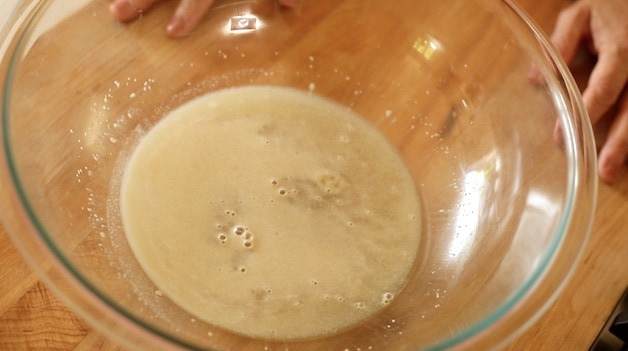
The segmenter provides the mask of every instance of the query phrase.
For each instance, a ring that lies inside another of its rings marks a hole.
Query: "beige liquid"
[[[403,286],[416,258],[421,228],[419,201],[412,178],[399,155],[379,132],[348,110],[328,101],[292,89],[267,87],[245,87],[215,92],[192,101],[174,111],[151,130],[140,143],[129,162],[123,181],[121,199],[122,220],[129,243],[140,264],[164,295],[195,316],[219,327],[250,336],[273,339],[292,339],[324,336],[362,322],[391,302]]]

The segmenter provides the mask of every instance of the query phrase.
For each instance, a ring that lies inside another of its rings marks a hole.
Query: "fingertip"
[[[541,86],[545,83],[545,79],[542,74],[540,70],[536,64],[532,63],[527,73],[527,77],[530,82],[536,86]]]
[[[558,119],[555,124],[553,135],[555,143],[559,146],[562,147],[564,146],[564,137],[563,133],[562,124]]]
[[[280,0],[278,1],[280,5],[281,6],[291,9],[298,15],[301,16],[302,5],[302,1],[300,0]]]
[[[599,155],[598,162],[598,171],[600,179],[607,183],[611,183],[617,178],[618,174],[623,167],[626,157],[626,152],[622,149],[617,149],[609,147],[608,142],[602,149]]]
[[[628,77],[628,72],[622,75],[622,70],[624,62],[615,57],[608,57],[608,54],[599,55],[598,61],[592,71],[588,81],[586,89],[582,93],[582,99],[592,122],[594,124],[600,120],[605,114],[611,111],[616,102],[619,100]]]
[[[116,20],[123,22],[131,21],[138,18],[145,11],[151,8],[158,0],[113,0],[109,7],[110,11]]]
[[[598,169],[599,178],[603,181],[610,184],[614,182],[620,169],[620,165],[619,165],[614,162],[606,160],[608,161],[600,161]]]
[[[179,16],[175,15],[170,21],[166,27],[166,31],[168,35],[175,38],[184,36],[184,35],[188,34],[187,30],[185,26],[185,21]]]
[[[110,4],[109,9],[114,18],[119,21],[124,22],[129,21],[136,18],[140,14],[131,4],[128,0],[115,0]]]
[[[138,18],[141,13],[141,9],[135,6],[128,0],[116,0],[109,5],[109,10],[115,19],[121,22],[128,22]]]

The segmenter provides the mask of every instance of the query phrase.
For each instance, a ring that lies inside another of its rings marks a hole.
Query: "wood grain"
[[[624,219],[628,211],[628,174],[623,174],[619,181],[612,186],[600,183],[599,202],[594,227],[589,245],[569,284],[553,306],[527,331],[505,348],[511,350],[586,350],[602,326],[617,300],[628,285],[628,266],[625,261],[628,250],[628,224]],[[119,351],[123,349],[94,330],[72,312],[52,294],[28,267],[12,245],[4,230],[0,227],[0,350],[90,350]],[[564,0],[537,1],[533,0],[523,0],[519,3],[536,21],[544,31],[550,32],[559,10],[568,4]],[[101,58],[106,65],[106,58]]]

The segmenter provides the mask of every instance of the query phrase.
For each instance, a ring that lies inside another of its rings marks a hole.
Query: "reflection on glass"
[[[422,37],[418,37],[415,41],[413,45],[414,50],[416,51],[427,60],[429,61],[437,50],[440,48],[440,44],[433,38]]]
[[[233,33],[238,33],[255,31],[259,28],[260,22],[256,16],[248,14],[250,15],[237,16],[231,17],[228,27],[228,32]]]
[[[487,182],[492,179],[496,181],[494,175],[498,173],[501,167],[501,161],[497,153],[491,152],[475,164],[471,166],[470,170],[465,173],[461,191],[462,196],[457,206],[457,212],[455,220],[455,236],[449,245],[448,252],[449,257],[456,258],[461,254],[470,250],[470,247],[474,242],[482,214],[480,210],[488,210],[486,205],[488,193],[493,190],[487,187]]]
[[[479,223],[479,217],[484,195],[483,188],[484,190],[485,175],[482,170],[469,172],[465,175],[462,194],[463,194],[457,213],[455,223],[455,238],[452,240],[448,250],[449,257],[456,257],[467,250],[472,243]]]

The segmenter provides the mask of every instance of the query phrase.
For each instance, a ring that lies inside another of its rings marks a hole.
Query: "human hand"
[[[215,0],[180,0],[178,6],[166,27],[166,32],[173,37],[178,37],[186,35],[193,31],[198,25]],[[131,21],[140,16],[143,12],[148,10],[160,0],[112,0],[110,7],[110,11],[117,20],[123,22]],[[300,0],[278,0],[279,4],[287,7],[294,8],[299,5]]]
[[[628,154],[628,0],[579,0],[562,11],[559,16],[551,40],[568,65],[572,65],[579,49],[583,47],[598,58],[588,80],[586,87],[582,93],[584,104],[589,114],[592,123],[595,124],[608,115],[612,120],[607,138],[599,153],[598,172],[601,179],[606,182],[613,182],[624,165]]]

